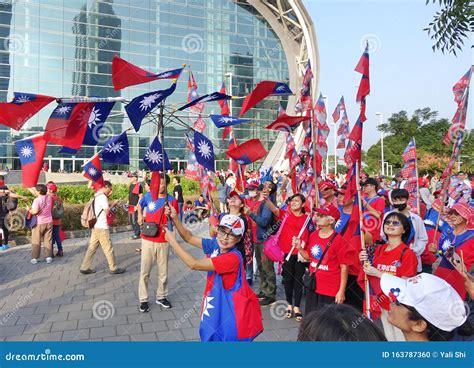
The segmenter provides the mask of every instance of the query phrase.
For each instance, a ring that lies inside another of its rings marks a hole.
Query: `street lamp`
[[[380,132],[381,136],[381,151],[382,175],[385,175],[385,171],[383,161],[384,163],[384,142],[383,140],[384,136],[383,131]],[[375,115],[379,116],[379,128],[383,123],[383,114],[379,112],[378,111]]]

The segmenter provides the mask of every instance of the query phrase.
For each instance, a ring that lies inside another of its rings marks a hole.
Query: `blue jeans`
[[[55,243],[56,244],[59,252],[63,250],[62,243],[60,237],[60,233],[61,225],[53,225],[52,239],[53,247]]]
[[[179,221],[182,222],[183,218],[183,209],[184,203],[178,203],[179,211]]]

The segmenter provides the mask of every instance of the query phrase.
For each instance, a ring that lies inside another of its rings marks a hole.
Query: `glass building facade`
[[[58,97],[80,96],[123,97],[128,100],[147,92],[169,88],[171,81],[163,80],[130,87],[120,91],[113,90],[111,75],[111,61],[115,54],[136,65],[155,73],[177,68],[186,63],[190,67],[197,83],[199,95],[219,90],[221,83],[225,79],[228,94],[244,96],[261,80],[287,81],[289,77],[287,61],[279,40],[266,20],[246,3],[232,0],[181,0],[173,1],[151,0],[19,0],[15,1],[0,1],[0,95],[2,101],[10,100],[15,92],[37,93]],[[45,160],[52,170],[80,171],[80,165],[101,148],[106,139],[131,127],[123,105],[117,102],[104,127],[97,147],[85,146],[74,155],[58,154],[60,147],[48,144]],[[12,142],[42,131],[56,103],[52,103],[27,122],[19,132],[0,125],[0,165],[13,169],[21,168]],[[269,98],[245,115],[253,121],[235,128],[235,136],[240,142],[257,136],[269,150],[277,134],[263,128],[277,117],[278,98]],[[174,165],[183,168],[188,155],[184,138],[185,129],[174,121],[165,119],[165,148]],[[139,133],[129,131],[130,155],[130,170],[144,169],[143,156],[156,133],[156,124],[149,123],[143,125]],[[207,125],[205,135],[212,139],[218,154],[218,168],[227,166],[224,152],[228,144],[221,139],[221,133],[209,119],[205,119]],[[166,102],[171,107],[179,106],[187,101],[188,66],[181,76],[175,92]],[[203,114],[220,113],[220,108],[217,102],[206,103]],[[232,100],[232,116],[238,116],[242,99]],[[125,167],[104,164],[104,168],[112,170],[129,169]],[[182,113],[182,120],[192,127],[192,122]]]

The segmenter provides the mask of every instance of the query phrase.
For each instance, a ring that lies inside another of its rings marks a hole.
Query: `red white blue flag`
[[[83,167],[83,176],[84,176],[88,179],[102,186],[104,182],[102,171],[102,167],[99,155],[98,153],[91,158],[91,160],[86,163]]]
[[[20,130],[26,122],[43,108],[55,99],[55,97],[28,93],[14,92],[14,99],[8,103],[0,103],[0,124],[4,125],[16,130]]]
[[[36,186],[43,163],[44,156],[46,148],[46,142],[42,133],[25,139],[21,140],[15,142],[15,149],[20,159],[21,164],[22,182],[24,188],[28,188]]]
[[[245,97],[239,116],[242,117],[245,113],[264,99],[269,96],[288,96],[292,94],[292,92],[288,85],[284,83],[272,81],[263,81],[259,82],[251,93]]]

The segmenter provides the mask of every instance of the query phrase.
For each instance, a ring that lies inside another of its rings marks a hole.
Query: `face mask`
[[[407,203],[403,203],[399,204],[394,204],[393,206],[400,211],[402,211],[406,209],[407,205]]]
[[[256,197],[257,193],[256,191],[249,191],[248,194],[250,198],[252,198]]]

